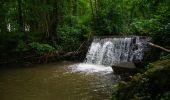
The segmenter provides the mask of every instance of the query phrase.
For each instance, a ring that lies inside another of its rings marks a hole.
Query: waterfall
[[[142,61],[144,54],[145,50],[147,50],[147,43],[149,40],[149,38],[145,37],[133,36],[131,37],[108,37],[110,38],[104,37],[94,38],[94,39],[86,55],[86,58],[84,62],[82,63],[80,63],[70,66],[70,68],[72,71],[73,72],[82,72],[91,73],[98,72],[106,74],[108,73],[112,73],[113,71],[111,67],[112,65],[125,62]],[[107,66],[109,67],[106,67]]]
[[[96,64],[100,65],[111,66],[111,65],[123,62],[139,61],[141,61],[143,58],[144,52],[147,45],[147,38],[145,37],[131,36],[133,37],[125,37],[101,38],[94,38],[94,39],[90,47],[89,48],[88,52],[86,56],[86,58],[84,62],[88,64]]]

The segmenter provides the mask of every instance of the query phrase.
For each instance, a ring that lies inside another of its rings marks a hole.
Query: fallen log
[[[149,45],[156,48],[160,49],[169,53],[170,53],[170,50],[158,45],[154,44],[150,42],[147,44]]]

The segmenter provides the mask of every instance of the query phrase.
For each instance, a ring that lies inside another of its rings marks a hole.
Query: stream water
[[[39,65],[35,65],[27,67],[22,67],[11,66],[10,68],[6,68],[0,69],[0,100],[107,100],[111,94],[112,88],[111,90],[113,83],[118,79],[114,76],[112,71],[108,69],[103,69],[98,65],[94,71],[93,69],[93,72],[84,71],[83,73],[80,69],[78,70],[74,70],[75,64],[73,68],[73,62],[69,62],[63,61],[65,62],[54,63]],[[89,66],[87,69],[93,68],[95,66],[91,65],[86,65],[86,67]]]
[[[107,100],[111,94],[112,86],[116,80],[120,79],[113,74],[113,69],[109,66],[119,63],[123,62],[142,61],[147,42],[147,38],[143,37],[133,36],[134,37],[129,37],[107,38],[95,38],[92,43],[86,56],[84,63],[78,63],[76,64],[72,62],[65,62],[55,63],[25,67],[21,67],[11,66],[11,68],[0,69],[0,100]]]

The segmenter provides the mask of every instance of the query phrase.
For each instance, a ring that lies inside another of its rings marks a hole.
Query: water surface
[[[38,65],[34,65],[29,67],[22,67],[10,66],[14,68],[8,68],[0,69],[0,100],[105,100],[109,99],[110,94],[112,89],[111,90],[112,85],[115,81],[116,78],[113,75],[113,73],[91,72],[93,73],[79,72],[72,72],[72,71],[69,66],[75,63],[71,62],[60,62],[58,63],[54,63]]]

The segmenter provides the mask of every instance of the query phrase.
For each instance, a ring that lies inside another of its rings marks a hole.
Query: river
[[[0,100],[105,100],[109,99],[110,96],[112,91],[112,86],[116,79],[116,78],[113,74],[113,72],[109,73],[93,72],[95,73],[80,72],[76,72],[71,70],[69,66],[75,64],[75,62],[71,62],[63,61],[64,62],[51,63],[47,64],[33,65],[26,67],[22,67],[12,66],[8,68],[1,68],[0,71]]]

